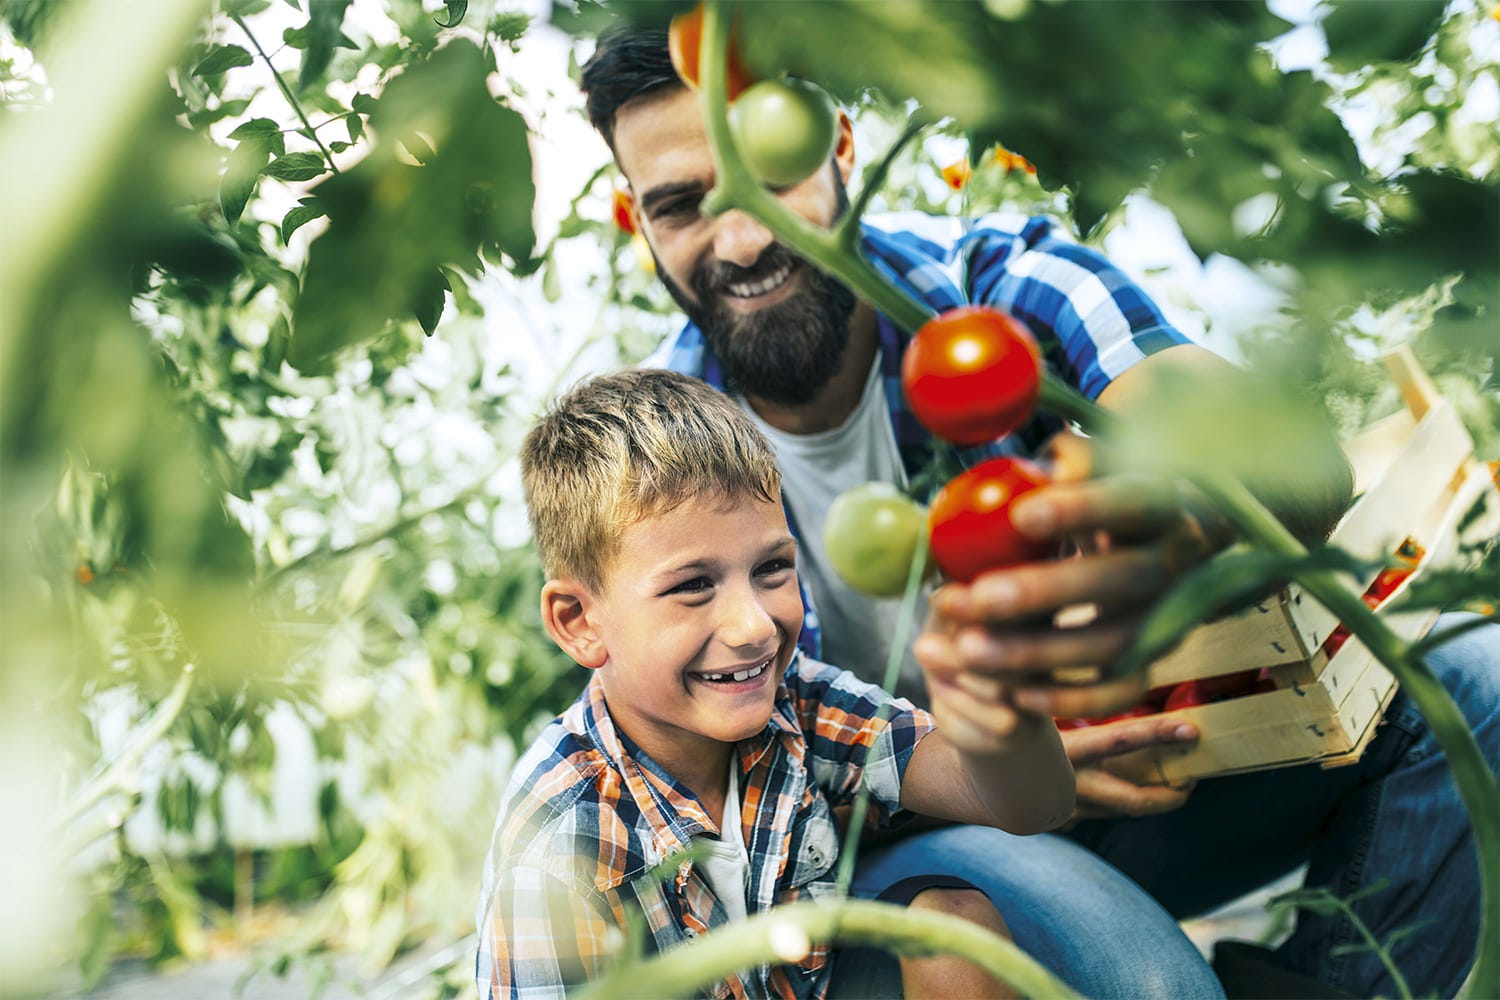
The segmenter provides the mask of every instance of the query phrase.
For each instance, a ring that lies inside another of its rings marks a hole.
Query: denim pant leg
[[[1017,945],[1081,993],[1098,1000],[1160,998],[1175,1000],[1223,997],[1222,989],[1201,955],[1171,917],[1127,879],[1093,855],[1057,835],[1018,837],[984,826],[954,826],[919,834],[862,854],[854,877],[853,894],[871,898],[902,879],[921,874],[943,874],[963,879],[986,893],[1004,918]]]
[[[1343,898],[1384,881],[1386,887],[1355,903],[1355,912],[1382,943],[1394,932],[1415,929],[1388,950],[1415,995],[1455,996],[1474,959],[1479,929],[1480,879],[1472,828],[1442,750],[1410,700],[1398,694],[1385,718],[1392,735],[1403,734],[1394,763],[1348,814],[1338,816],[1329,836],[1311,859],[1307,883],[1326,885]],[[1467,719],[1493,775],[1500,766],[1500,626],[1486,626],[1432,650],[1427,661]],[[1361,941],[1349,920],[1304,914],[1282,952],[1297,966],[1358,996],[1395,995],[1394,983],[1375,954],[1331,955],[1325,944]],[[1436,628],[1449,628],[1471,616],[1445,615]]]
[[[1387,887],[1360,900],[1354,909],[1381,941],[1393,931],[1415,927],[1392,951],[1413,992],[1452,995],[1469,969],[1477,936],[1478,873],[1471,831],[1444,758],[1410,700],[1398,692],[1375,739],[1358,765],[1327,770],[1306,766],[1203,781],[1182,809],[1159,817],[1082,823],[1069,834],[1129,875],[1178,917],[1191,916],[1229,901],[1307,863],[1309,886],[1325,886],[1344,899],[1385,879]],[[1434,650],[1427,660],[1469,721],[1492,768],[1500,757],[1500,626],[1488,626]],[[1359,996],[1393,995],[1395,986],[1374,954],[1333,955],[1334,948],[1357,939],[1351,920],[1303,913],[1282,954],[1293,968]],[[1436,628],[1450,628],[1469,616],[1445,615]]]

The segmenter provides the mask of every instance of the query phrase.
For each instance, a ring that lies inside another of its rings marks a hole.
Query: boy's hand
[[[966,670],[961,660],[955,656],[953,644],[943,638],[944,625],[940,617],[934,616],[927,631],[914,642],[914,653],[926,676],[931,710],[944,737],[963,753],[979,755],[1001,753],[1009,749],[1019,730],[1035,728],[1040,721],[1050,728],[1053,724],[1050,719],[1018,707],[1011,699],[1009,690],[998,679]]]

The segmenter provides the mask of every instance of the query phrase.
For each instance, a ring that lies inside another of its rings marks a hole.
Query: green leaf
[[[356,112],[352,112],[344,116],[350,144],[355,143],[359,141],[364,133],[364,121],[360,114]]]
[[[281,225],[281,233],[283,244],[288,243],[293,233],[302,226],[311,220],[325,216],[326,212],[323,208],[317,205],[315,199],[302,199],[298,206],[288,211],[283,218]]]
[[[473,41],[459,37],[390,81],[370,118],[375,147],[350,169],[320,181],[314,192],[330,218],[329,229],[312,243],[302,289],[297,301],[288,361],[303,372],[326,371],[335,351],[380,335],[390,324],[418,314],[424,323],[433,321],[436,281],[444,264],[469,275],[482,273],[481,254],[492,259],[530,260],[535,239],[531,218],[535,193],[526,124],[518,113],[496,102],[489,92],[485,59]],[[413,166],[403,146],[417,132],[431,138],[432,156],[424,165]]]
[[[1321,22],[1329,47],[1328,62],[1340,72],[1353,72],[1378,62],[1404,62],[1415,57],[1435,31],[1443,15],[1446,0],[1383,0],[1379,5],[1363,0],[1335,0],[1331,11]]]
[[[426,335],[432,336],[440,319],[446,300],[445,294],[449,289],[447,276],[440,269],[436,269],[428,282],[418,288],[413,305],[413,312]]]
[[[226,221],[232,225],[238,221],[258,181],[262,169],[273,154],[261,137],[252,136],[241,141],[229,155],[225,171],[220,184],[220,206]]]
[[[329,168],[321,155],[308,152],[296,152],[277,158],[263,168],[262,173],[266,176],[285,181],[302,181],[311,179],[325,173]]]
[[[445,29],[454,28],[461,22],[467,10],[469,0],[444,0],[448,18],[446,22],[435,18],[436,24]]]
[[[216,47],[192,69],[192,76],[212,76],[222,74],[232,68],[252,65],[254,60],[251,54],[241,46],[231,44]]]
[[[248,120],[237,127],[229,134],[229,138],[244,140],[254,139],[262,143],[271,154],[280,155],[285,152],[284,135],[279,124],[272,119],[261,117]]]
[[[247,17],[262,12],[270,7],[270,0],[223,0],[223,10],[226,15],[238,17]]]
[[[350,0],[318,0],[309,5],[309,20],[306,27],[308,33],[299,76],[299,90],[304,90],[324,73],[332,57],[333,51],[340,38],[342,22]]]
[[[288,28],[283,31],[283,40],[288,46],[299,49],[306,49],[310,36],[310,26]],[[334,47],[347,49],[358,50],[358,44],[340,31]]]
[[[285,4],[294,10],[301,12],[302,8],[300,5],[299,0],[282,0]]]
[[[436,153],[430,144],[421,136],[415,133],[411,133],[401,138],[401,144],[418,163],[426,165],[432,162],[436,157]]]

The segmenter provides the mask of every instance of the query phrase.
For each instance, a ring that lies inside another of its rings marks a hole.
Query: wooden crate
[[[1188,749],[1153,748],[1117,758],[1111,768],[1142,783],[1178,784],[1190,779],[1312,762],[1335,766],[1356,761],[1370,741],[1397,686],[1394,678],[1357,639],[1349,639],[1330,657],[1322,646],[1339,623],[1333,615],[1295,585],[1241,613],[1198,627],[1174,652],[1151,666],[1152,688],[1263,667],[1269,668],[1277,690],[1163,713],[1196,724],[1202,736]],[[1381,607],[1390,607],[1412,583],[1434,568],[1451,565],[1463,542],[1491,536],[1500,530],[1500,499],[1491,469],[1473,459],[1471,440],[1453,411],[1406,353],[1386,359],[1407,403],[1407,409],[1374,425],[1346,445],[1355,470],[1357,499],[1335,530],[1330,541],[1367,561],[1383,561],[1409,539],[1425,551],[1412,573]],[[1389,624],[1408,640],[1427,633],[1439,612],[1426,610],[1388,615]],[[1346,578],[1361,591],[1373,581],[1377,569],[1366,579]],[[1485,505],[1482,517],[1468,517],[1478,503]]]

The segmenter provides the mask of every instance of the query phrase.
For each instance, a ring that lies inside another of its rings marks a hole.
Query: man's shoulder
[[[873,214],[862,220],[865,226],[885,237],[925,251],[934,256],[944,256],[975,243],[993,239],[1016,240],[1031,244],[1057,231],[1056,223],[1047,217],[1011,212],[1000,212],[968,217],[939,215],[918,211],[902,211]]]

